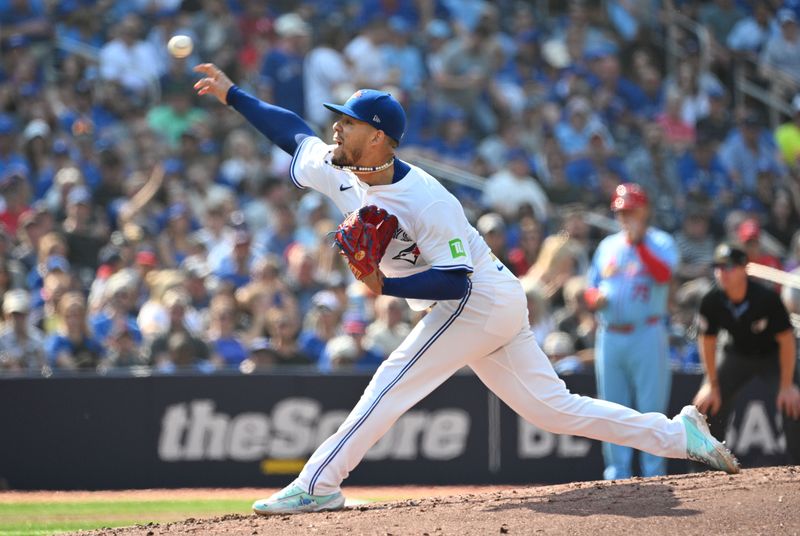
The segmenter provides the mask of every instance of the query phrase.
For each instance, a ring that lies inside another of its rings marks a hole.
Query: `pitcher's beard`
[[[335,150],[331,162],[337,166],[356,166],[355,162],[361,158],[362,152],[360,149],[354,149],[352,152],[352,158],[347,157],[343,150],[341,152],[338,157]]]

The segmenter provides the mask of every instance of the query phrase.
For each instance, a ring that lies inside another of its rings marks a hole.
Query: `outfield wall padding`
[[[295,374],[127,376],[102,377],[0,378],[0,485],[13,489],[104,489],[198,487],[280,486],[288,483],[316,446],[339,426],[369,381],[369,375]],[[526,423],[491,394],[473,374],[457,374],[404,415],[349,476],[349,484],[442,484],[555,483],[602,478],[602,457],[599,443],[581,438],[553,435]],[[729,434],[732,446],[745,467],[786,463],[784,439],[774,412],[774,399],[761,382],[753,382],[742,394]],[[690,401],[702,377],[677,373],[673,379],[671,414]],[[591,395],[596,391],[593,374],[578,374],[564,378],[572,392]],[[670,473],[687,472],[686,461],[671,461]]]

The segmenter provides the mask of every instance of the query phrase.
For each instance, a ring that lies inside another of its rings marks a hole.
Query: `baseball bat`
[[[764,280],[784,286],[796,289],[800,289],[800,274],[792,273],[757,263],[749,262],[746,266],[746,270],[747,274],[753,277]]]

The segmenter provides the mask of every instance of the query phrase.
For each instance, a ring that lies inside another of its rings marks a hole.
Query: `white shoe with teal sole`
[[[345,498],[341,492],[328,495],[312,495],[306,492],[296,484],[293,483],[266,499],[259,500],[253,503],[252,509],[258,515],[291,514],[324,511],[338,510],[344,507]]]
[[[683,408],[679,415],[685,427],[687,438],[687,457],[692,460],[703,463],[714,469],[724,471],[730,474],[739,473],[740,469],[738,461],[728,448],[712,436],[709,429],[705,418],[694,405],[688,405]]]

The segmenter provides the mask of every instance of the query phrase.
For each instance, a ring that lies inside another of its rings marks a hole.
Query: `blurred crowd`
[[[791,270],[800,265],[798,156],[800,147],[800,42],[798,1],[674,1],[680,12],[709,27],[711,60],[691,33],[678,33],[679,57],[671,70],[664,49],[671,2],[656,1],[314,0],[0,0],[0,290],[3,324],[0,333],[0,370],[44,372],[149,367],[161,372],[235,370],[247,373],[279,366],[312,366],[323,372],[349,368],[374,370],[420,319],[399,298],[373,296],[351,276],[326,236],[343,217],[323,196],[294,189],[288,177],[291,158],[250,128],[238,114],[192,91],[194,64],[213,61],[246,91],[300,114],[327,140],[332,120],[322,101],[342,102],[358,87],[389,89],[405,106],[410,122],[398,155],[411,161],[424,157],[483,178],[483,188],[447,182],[495,254],[523,280],[529,300],[531,329],[561,374],[585,369],[591,360],[596,320],[584,303],[585,274],[597,241],[615,229],[608,202],[619,182],[637,181],[652,201],[652,224],[675,235],[682,258],[675,280],[670,319],[671,349],[675,369],[698,369],[692,325],[699,298],[711,283],[713,247],[724,238],[742,243],[753,261]],[[794,111],[775,129],[769,127],[766,110],[747,100],[734,107],[732,73],[742,61],[754,76],[778,85]],[[196,48],[187,60],[170,58],[165,43],[175,33],[192,36]]]

